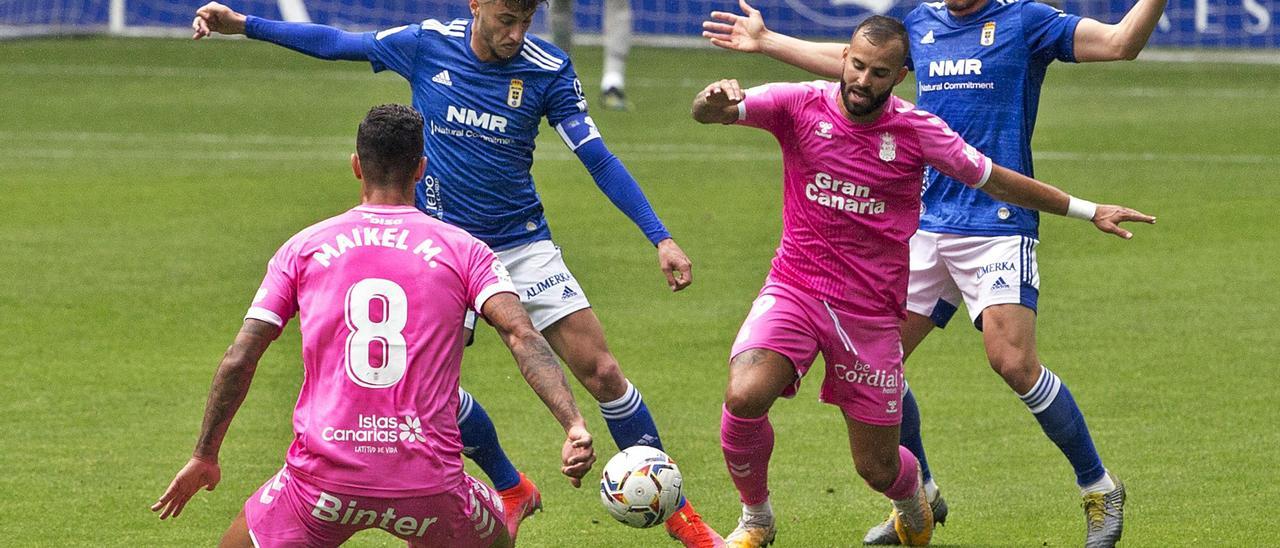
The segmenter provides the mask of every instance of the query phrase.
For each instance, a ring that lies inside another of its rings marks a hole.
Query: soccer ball
[[[682,476],[675,462],[661,450],[646,446],[633,446],[618,453],[605,465],[601,482],[601,500],[609,514],[625,525],[638,528],[647,528],[664,522],[674,512],[682,497]]]

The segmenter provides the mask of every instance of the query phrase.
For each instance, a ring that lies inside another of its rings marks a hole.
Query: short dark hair
[[[541,5],[549,0],[500,0],[506,5],[520,12],[528,12],[536,10]],[[481,0],[481,4],[487,1],[495,1],[493,0]]]
[[[414,177],[424,150],[424,122],[422,116],[412,108],[398,104],[384,104],[372,108],[359,126],[356,143],[356,148],[365,180],[375,185],[393,186],[403,184]]]
[[[881,15],[872,15],[861,22],[854,30],[853,37],[863,34],[870,43],[876,46],[883,46],[887,41],[898,40],[902,44],[904,55],[909,54],[909,39],[907,31],[903,23],[899,19]]]

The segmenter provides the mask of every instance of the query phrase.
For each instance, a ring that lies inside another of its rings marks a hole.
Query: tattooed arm
[[[565,430],[567,437],[562,450],[562,471],[576,488],[580,485],[580,480],[590,469],[595,460],[591,437],[585,426],[585,422],[578,409],[559,361],[546,341],[534,327],[516,295],[508,293],[498,293],[486,300],[482,307],[482,313],[495,327],[511,351],[524,378]]]
[[[179,515],[186,504],[199,489],[213,490],[220,480],[218,457],[221,444],[231,421],[247,394],[259,360],[270,344],[280,334],[280,327],[255,319],[246,319],[234,342],[225,353],[213,380],[206,406],[202,428],[192,458],[176,476],[160,499],[151,507],[152,511],[162,511],[160,519]]]

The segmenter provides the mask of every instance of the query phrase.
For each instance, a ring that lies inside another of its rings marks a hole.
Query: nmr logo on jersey
[[[488,113],[481,113],[471,109],[449,105],[447,110],[446,121],[451,122],[460,123],[489,130],[505,133],[508,122],[506,117]]]
[[[982,75],[982,62],[978,59],[959,59],[955,60],[943,60],[930,62],[929,67],[929,77],[946,76],[957,76],[978,75]]]

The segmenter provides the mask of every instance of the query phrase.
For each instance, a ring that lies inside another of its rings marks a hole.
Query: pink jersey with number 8
[[[436,494],[452,488],[463,480],[462,446],[456,422],[460,365],[464,343],[461,328],[467,308],[479,310],[487,299],[500,292],[515,292],[504,267],[487,246],[459,229],[429,217],[410,206],[360,206],[301,231],[283,245],[268,264],[267,273],[246,317],[282,326],[296,313],[299,317],[305,378],[293,415],[294,440],[285,459],[290,472],[326,489],[347,494],[386,497]]]

